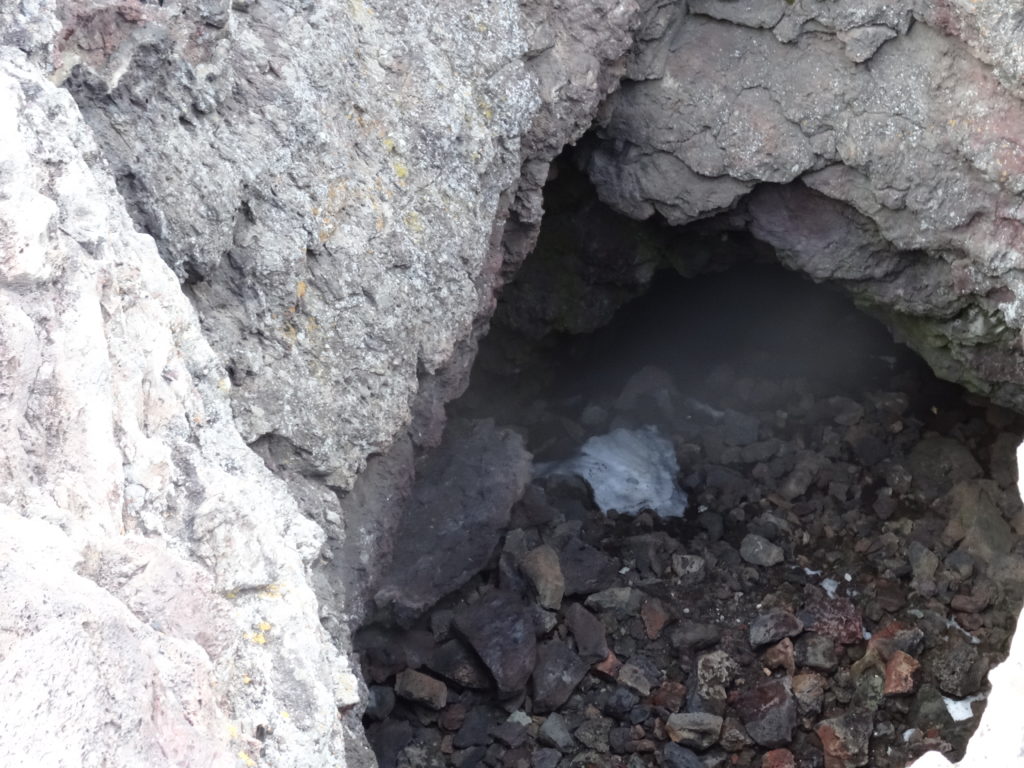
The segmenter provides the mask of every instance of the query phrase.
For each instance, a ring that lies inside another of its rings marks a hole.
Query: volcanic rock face
[[[592,0],[578,3],[384,2],[42,0],[0,4],[0,420],[4,433],[2,694],[7,723],[0,737],[0,760],[76,766],[87,759],[118,765],[319,765],[359,758],[358,741],[342,737],[358,691],[345,659],[349,609],[344,584],[356,562],[371,581],[412,473],[413,449],[439,442],[444,403],[460,391],[499,285],[531,251],[542,214],[541,193],[552,157],[582,134],[623,75],[633,80],[601,112],[602,138],[588,154],[588,168],[604,199],[634,217],[660,213],[675,223],[730,210],[715,227],[745,227],[775,246],[788,265],[846,285],[900,330],[944,375],[1021,408],[1019,229],[1021,90],[1020,12],[1015,2],[691,2]],[[583,542],[568,543],[579,568],[565,574],[566,593],[601,576]],[[651,277],[651,262],[639,251],[616,294],[620,300]],[[616,274],[614,253],[605,252],[604,272]],[[38,733],[65,735],[56,746]]]
[[[18,53],[0,53],[0,222],[1,434],[0,542],[3,586],[0,599],[0,700],[9,720],[0,737],[0,764],[226,766],[265,754],[281,765],[319,766],[345,748],[338,708],[356,705],[358,682],[320,624],[306,569],[323,542],[323,532],[302,516],[286,489],[245,445],[232,424],[226,379],[171,271],[161,262],[150,238],[135,232],[100,155],[70,96],[49,83]],[[264,745],[254,738],[255,729],[275,735]]]
[[[783,262],[816,278],[845,284],[864,304],[876,310],[942,375],[1019,409],[1024,403],[1024,368],[1017,339],[1022,325],[1020,177],[1022,109],[1014,76],[1024,58],[1002,40],[1011,12],[985,8],[1002,22],[990,25],[940,2],[916,13],[913,3],[749,3],[703,0],[657,44],[670,50],[656,68],[639,72],[611,98],[601,114],[600,139],[584,161],[603,201],[628,215],[643,219],[657,212],[676,225],[725,211],[719,226],[745,228],[777,248]],[[972,55],[971,46],[1003,64],[994,72]]]

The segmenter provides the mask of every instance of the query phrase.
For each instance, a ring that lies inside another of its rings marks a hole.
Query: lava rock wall
[[[1024,405],[1024,360],[1021,355],[1022,296],[1021,214],[1024,109],[1019,100],[1022,53],[1006,33],[1024,23],[1021,10],[1008,3],[827,3],[800,0],[791,4],[700,0],[646,48],[664,52],[650,64],[633,66],[629,81],[603,106],[598,142],[584,162],[603,202],[636,219],[659,214],[673,225],[721,214],[721,226],[747,230],[776,248],[783,263],[818,280],[842,283],[867,307],[881,316],[943,376],[1018,409]]]
[[[764,192],[761,207],[739,200],[755,183],[803,180],[811,219],[834,199],[850,204],[870,246],[871,274],[848,273],[885,312],[888,278],[916,274],[936,295],[911,314],[892,297],[897,319],[924,317],[919,348],[949,376],[973,367],[975,387],[1020,407],[1018,234],[1020,90],[1019,10],[1009,0],[985,3],[690,3],[599,0],[568,4],[461,1],[457,3],[269,0],[39,0],[0,5],[2,322],[4,592],[0,676],[9,725],[0,737],[0,755],[54,765],[320,765],[360,759],[359,739],[344,736],[359,696],[345,660],[345,585],[320,554],[345,553],[341,539],[388,504],[389,489],[408,480],[413,448],[438,442],[445,402],[460,391],[499,285],[531,250],[541,215],[541,192],[552,157],[589,127],[603,100],[624,75],[637,82],[601,110],[607,144],[595,151],[589,167],[605,198],[632,215],[682,219],[738,206],[736,215],[803,268],[805,237],[771,231],[791,192]],[[722,126],[656,146],[666,107]],[[348,509],[369,456],[395,462],[360,510]],[[712,69],[714,45],[735,63],[759,56],[746,84],[732,67],[685,73],[702,62]],[[720,94],[720,118],[694,116],[709,89]],[[799,75],[808,61],[821,63],[823,81]],[[902,267],[907,249],[917,254],[919,274]],[[377,568],[375,543],[367,541],[364,566]]]

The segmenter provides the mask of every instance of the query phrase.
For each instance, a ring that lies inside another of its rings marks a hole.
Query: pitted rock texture
[[[941,12],[947,4],[875,3],[751,3],[704,0],[689,5],[690,15],[672,27],[662,68],[622,87],[603,108],[598,141],[583,160],[603,202],[637,219],[659,214],[677,225],[729,211],[719,225],[745,229],[777,248],[784,263],[820,279],[840,282],[882,317],[942,375],[1019,409],[1024,406],[1024,364],[1017,339],[1024,324],[1019,194],[1023,186],[1024,106],[1010,87],[1021,56],[1018,50],[995,72],[973,53],[991,58],[1006,47],[992,18],[1010,25],[1014,11],[1001,2],[970,18],[964,10]]]
[[[23,54],[4,47],[0,52],[0,350],[0,429],[6,449],[0,454],[3,597],[0,601],[0,700],[9,720],[0,735],[0,764],[234,766],[243,758],[290,766],[320,766],[343,753],[345,725],[337,711],[357,703],[358,682],[320,624],[307,567],[323,543],[323,533],[300,514],[294,500],[243,442],[231,420],[227,380],[192,310],[149,237],[135,232],[102,158],[70,95],[47,82]]]
[[[398,3],[186,2],[126,11],[118,4],[98,1],[65,4],[57,76],[64,75],[103,147],[138,227],[154,236],[164,258],[188,286],[209,338],[232,374],[235,419],[246,440],[273,439],[290,448],[292,467],[348,491],[368,455],[386,450],[419,409],[425,410],[413,438],[436,444],[439,408],[463,383],[458,361],[473,357],[474,322],[489,315],[501,252],[496,242],[528,152],[537,193],[546,176],[546,161],[588,126],[599,101],[619,78],[602,70],[627,50],[638,12],[633,2],[582,2],[563,14],[543,3]],[[419,380],[455,368],[453,380],[425,385],[416,404]]]

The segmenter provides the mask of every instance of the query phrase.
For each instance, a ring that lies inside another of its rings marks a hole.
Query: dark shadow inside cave
[[[1005,656],[1024,592],[1024,517],[1016,490],[1015,450],[1022,419],[935,377],[923,362],[841,292],[781,268],[766,245],[744,233],[701,225],[676,230],[658,222],[632,223],[603,208],[569,168],[553,186],[538,250],[505,293],[465,395],[449,407],[451,422],[442,446],[418,462],[419,481],[395,537],[394,562],[376,594],[376,610],[355,640],[371,692],[366,727],[381,766],[629,767],[898,768],[929,749],[960,757],[984,705],[987,670]]]

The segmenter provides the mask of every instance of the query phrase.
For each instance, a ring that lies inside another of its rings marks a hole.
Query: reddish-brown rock
[[[795,756],[787,749],[782,748],[769,751],[762,756],[761,768],[796,768]]]
[[[917,682],[916,674],[920,667],[920,663],[915,658],[900,650],[895,650],[890,656],[885,668],[884,695],[892,695],[909,694],[915,690]]]

